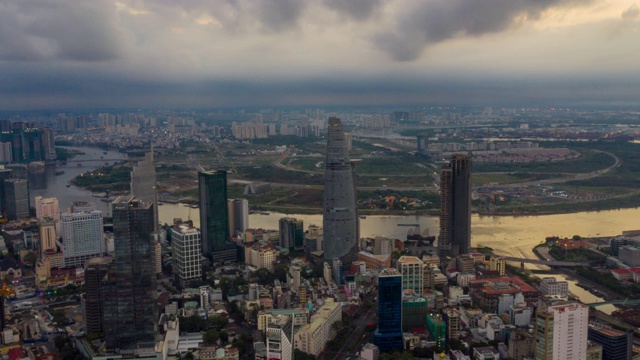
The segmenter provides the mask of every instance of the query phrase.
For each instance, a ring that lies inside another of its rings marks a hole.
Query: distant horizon
[[[282,107],[412,107],[427,104],[464,104],[478,106],[527,108],[544,107],[627,109],[640,109],[640,70],[637,65],[640,52],[636,37],[640,29],[640,8],[636,0],[549,0],[545,1],[465,0],[307,0],[195,0],[190,2],[117,0],[95,0],[79,4],[76,0],[0,1],[0,110],[5,111],[61,111],[84,109],[210,109]]]

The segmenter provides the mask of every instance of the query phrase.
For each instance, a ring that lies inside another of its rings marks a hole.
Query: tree
[[[213,327],[219,330],[223,329],[227,326],[229,322],[227,318],[223,316],[217,315],[209,317],[209,324]]]
[[[314,360],[317,358],[316,357],[312,355],[302,351],[298,349],[295,349],[294,352],[294,358],[297,360]]]
[[[205,344],[206,345],[211,346],[209,345],[213,345],[218,341],[219,337],[217,330],[213,329],[210,329],[203,334],[203,340]]]
[[[219,334],[219,336],[220,340],[226,343],[228,340],[229,336],[227,332],[228,331],[222,330]]]

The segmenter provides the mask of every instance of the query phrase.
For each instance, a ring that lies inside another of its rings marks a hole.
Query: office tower
[[[357,260],[358,244],[358,222],[355,185],[353,174],[353,166],[349,159],[346,140],[342,125],[341,120],[336,118],[329,118],[326,156],[326,165],[324,177],[323,227],[324,235],[324,259],[329,262],[339,258],[345,268],[350,268],[352,262]]]
[[[578,303],[566,303],[556,305],[539,307],[536,314],[536,347],[535,360],[580,360],[586,358],[588,330],[588,322],[589,310],[586,305]]]
[[[197,229],[184,225],[180,225],[172,228],[172,265],[173,273],[177,282],[181,288],[185,288],[189,286],[192,281],[197,281],[202,280],[201,245],[201,233]]]
[[[204,255],[211,258],[213,262],[230,261],[236,261],[236,248],[234,243],[228,241],[229,232],[227,194],[227,172],[223,170],[199,172],[198,176],[199,192],[200,218],[202,249]]]
[[[403,349],[402,316],[402,276],[396,269],[390,268],[381,271],[378,277],[378,327],[374,334],[374,343],[380,350],[380,352],[390,352]]]
[[[275,315],[267,325],[266,330],[266,344],[268,357],[272,359],[289,360],[293,359],[293,330],[292,317],[288,315]]]
[[[297,250],[302,250],[304,246],[304,234],[303,221],[295,218],[285,218],[287,217],[279,219],[279,226],[280,246],[288,249],[292,251]]]
[[[8,169],[0,169],[0,215],[5,215],[6,209],[5,185],[4,181],[11,178],[12,174],[12,170]]]
[[[441,170],[440,181],[441,208],[440,221],[440,234],[438,240],[439,253],[441,257],[458,255],[468,253],[470,245],[471,223],[471,157],[460,154],[455,154],[452,158],[451,162]]]
[[[44,198],[41,196],[35,196],[34,200],[35,204],[36,216],[38,218],[48,217],[56,220],[60,220],[60,212],[58,200],[57,198]]]
[[[412,256],[401,256],[397,261],[397,268],[402,277],[402,290],[413,290],[417,294],[422,294],[423,287],[424,265],[422,261],[418,257]]]
[[[245,232],[249,227],[249,205],[248,200],[243,198],[233,199],[233,207],[234,231]]]
[[[421,155],[425,155],[427,152],[427,137],[424,135],[418,135],[417,138],[417,154]]]
[[[147,203],[153,203],[155,217],[154,222],[154,229],[158,230],[158,212],[156,184],[156,174],[152,150],[151,152],[145,154],[145,158],[137,163],[137,165],[133,166],[131,173],[130,190],[131,195]]]
[[[57,236],[56,235],[55,222],[51,221],[41,221],[39,225],[40,251],[41,257],[48,253],[55,253],[57,250],[56,240]]]
[[[236,236],[235,230],[234,207],[234,200],[228,198],[227,203],[228,225],[229,232],[227,236],[232,237]]]
[[[10,220],[15,220],[29,217],[30,206],[29,195],[29,185],[27,180],[10,178],[12,179],[4,180],[4,192],[6,204],[6,217]]]
[[[107,349],[122,349],[138,343],[152,342],[155,340],[157,321],[156,294],[155,255],[154,239],[152,235],[154,231],[154,215],[152,203],[146,203],[133,197],[119,197],[112,203],[113,225],[113,233],[115,241],[115,258],[104,283],[103,301],[104,307],[104,330]]]
[[[12,149],[11,143],[9,142],[0,142],[0,163],[5,164],[9,164],[13,162]]]
[[[602,360],[631,360],[633,355],[632,347],[633,345],[633,332],[624,332],[600,323],[591,322],[588,326],[588,340],[598,343],[602,346]]]
[[[84,267],[85,291],[81,298],[81,304],[86,334],[93,334],[104,333],[103,320],[103,305],[102,300],[104,296],[102,283],[105,276],[108,272],[110,263],[114,260],[110,257],[103,257],[99,258],[94,258],[87,260]]]
[[[101,211],[94,210],[85,212],[65,213],[61,214],[61,225],[63,237],[63,254],[65,267],[81,267],[88,259],[101,256],[107,252],[106,244],[103,238],[103,216]]]

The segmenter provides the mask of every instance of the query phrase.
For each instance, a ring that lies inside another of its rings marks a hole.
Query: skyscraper
[[[352,262],[357,260],[358,244],[358,222],[355,185],[353,173],[353,165],[349,159],[346,140],[341,121],[337,118],[329,118],[328,133],[324,180],[323,224],[324,252],[324,259],[330,261],[339,258],[345,268],[349,268]]]
[[[153,203],[155,217],[154,222],[154,229],[158,230],[158,211],[156,185],[156,174],[152,150],[151,152],[145,154],[144,160],[138,162],[136,166],[133,166],[131,173],[130,191],[131,195],[148,203]]]
[[[592,322],[594,323],[589,323],[588,335],[588,339],[601,345],[603,350],[602,360],[630,360],[633,356],[633,333],[620,331],[601,323]]]
[[[6,204],[6,217],[10,220],[14,220],[22,218],[29,217],[30,204],[29,197],[29,185],[28,180],[11,178],[4,181],[4,192]]]
[[[229,231],[227,195],[227,172],[223,170],[199,172],[198,176],[199,192],[200,220],[202,244],[202,250],[206,257],[210,257],[213,262],[228,261],[236,261],[236,248],[234,244],[228,240]]]
[[[451,162],[441,170],[440,181],[441,208],[440,221],[440,234],[438,240],[439,255],[444,259],[445,256],[456,256],[460,254],[468,253],[470,245],[471,225],[471,167],[472,163],[470,157],[462,154],[455,154],[452,158]]]
[[[577,360],[586,359],[589,309],[586,305],[578,303],[566,303],[557,305],[539,307],[536,314],[536,345],[535,360]]]
[[[155,242],[152,235],[154,231],[154,210],[152,204],[143,202],[133,197],[119,197],[113,203],[113,222],[115,249],[115,259],[110,269],[104,284],[103,298],[104,310],[104,330],[107,349],[121,349],[138,343],[151,342],[155,341],[157,321],[156,295],[155,254]]]
[[[299,250],[303,249],[304,245],[304,228],[303,221],[295,218],[290,218],[286,217],[279,220],[279,226],[280,246],[286,248],[290,250]]]
[[[390,352],[403,349],[402,316],[402,275],[395,269],[389,268],[381,271],[378,277],[378,327],[374,334],[374,342],[381,352]]]
[[[103,320],[103,289],[102,282],[109,269],[109,265],[113,259],[112,257],[104,257],[100,258],[92,258],[85,263],[85,271],[84,275],[85,281],[85,292],[81,298],[81,305],[85,327],[86,334],[104,333]]]
[[[235,235],[235,231],[245,232],[249,226],[249,203],[247,199],[242,198],[238,198],[233,200],[233,209],[234,213],[233,217],[234,221],[234,237]]]

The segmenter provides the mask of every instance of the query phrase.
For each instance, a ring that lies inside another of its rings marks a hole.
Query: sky
[[[0,0],[0,110],[91,108],[195,108],[294,106],[415,106],[441,104],[492,106],[640,107],[640,0],[181,0],[89,0]]]

